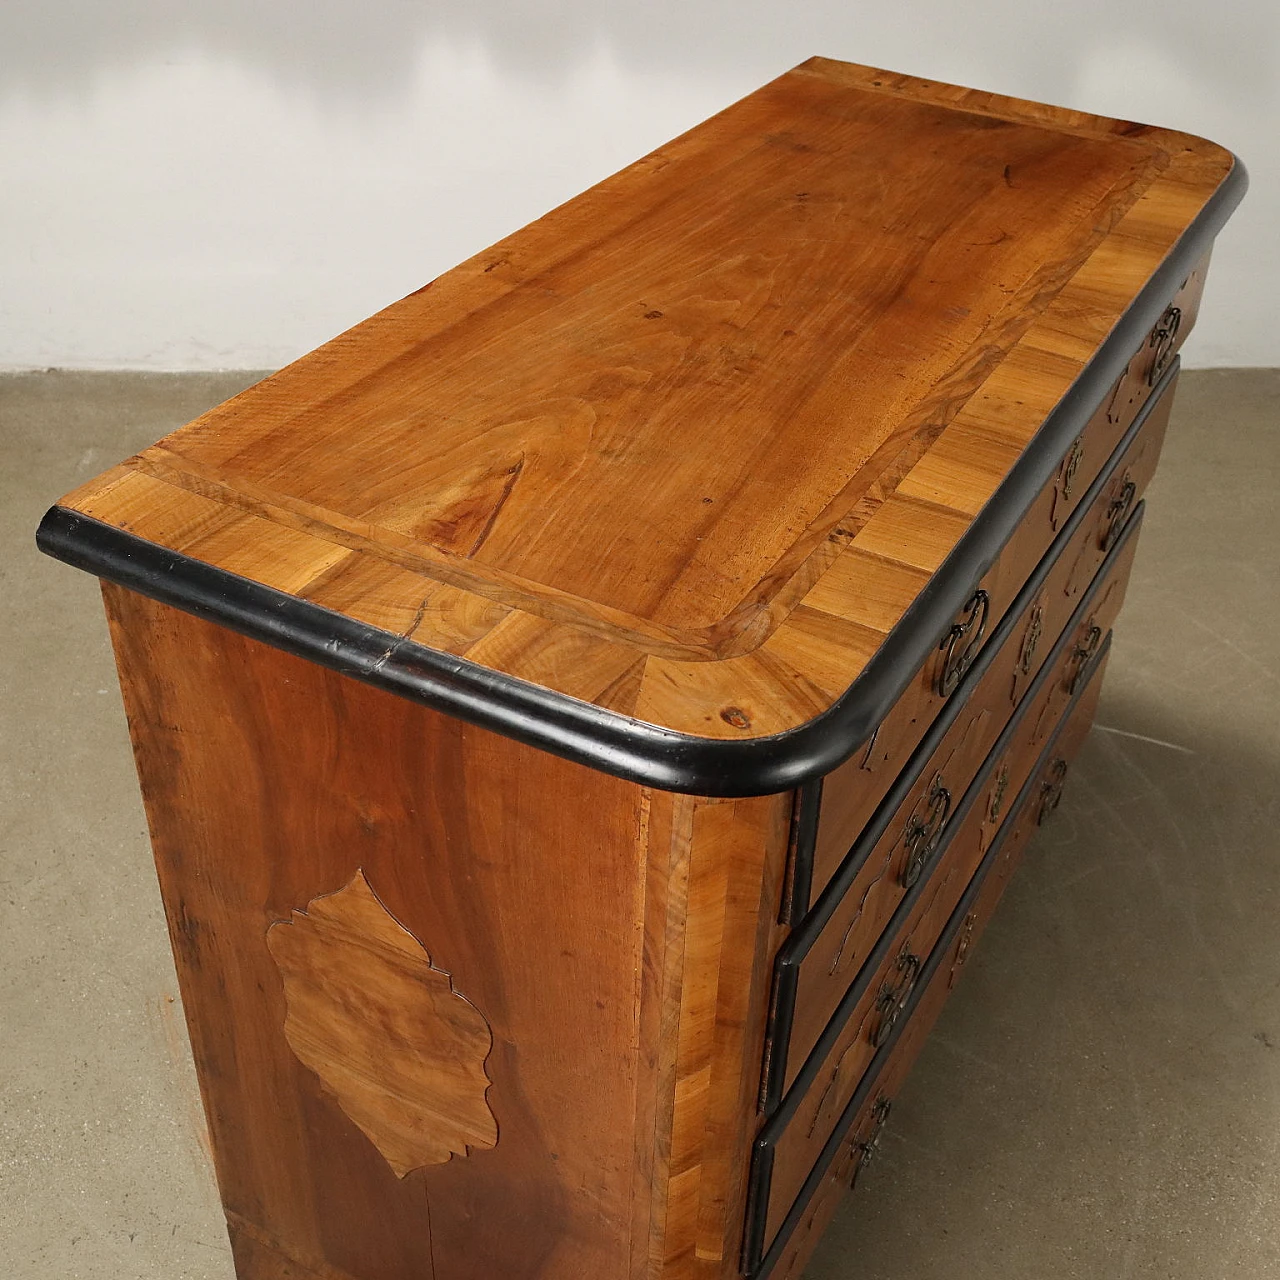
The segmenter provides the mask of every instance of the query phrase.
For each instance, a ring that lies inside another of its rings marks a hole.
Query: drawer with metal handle
[[[1054,730],[1068,701],[1078,692],[1105,635],[1114,624],[1122,606],[1131,573],[1144,507],[1140,503],[1116,544],[1106,572],[1098,575],[1083,605],[1079,602],[1059,645],[1052,676],[1044,681],[1006,746],[996,754],[996,763],[989,774],[988,791],[983,800],[983,843],[986,847],[1008,813],[1007,805],[1018,792],[1030,762],[1035,760],[1047,739]]]
[[[1074,761],[1092,725],[1101,686],[1101,675],[1089,680],[1087,692],[1055,738],[1052,747],[1038,763],[1038,770],[1032,783],[1021,796],[1021,804],[1000,830],[995,860],[985,874],[979,896],[963,921],[948,973],[947,986],[954,986],[1020,861],[1029,839],[1036,829],[1051,819],[1069,786]],[[1095,672],[1091,665],[1084,670],[1091,677]]]
[[[983,848],[1034,761],[1046,733],[1056,722],[1081,671],[1081,655],[1095,626],[1107,631],[1122,602],[1140,529],[1142,510],[1139,506],[1055,644],[1045,653],[1036,678],[1011,717],[996,715],[979,699],[970,715],[936,724],[921,744],[918,757],[886,799],[813,911],[779,948],[777,959],[762,1098],[769,1110],[789,1088],[880,941],[881,934],[903,902],[918,893],[923,874],[954,834],[961,808],[975,810],[970,820],[977,846]],[[996,700],[1007,699],[1006,687],[999,683],[987,693]]]
[[[994,644],[934,724],[947,726],[945,734],[903,801],[922,831],[934,831],[940,810],[938,776],[943,778],[950,793],[962,790],[990,748],[1011,709],[1017,705],[1036,676],[1076,605],[1129,521],[1152,474],[1169,417],[1163,406],[1149,414],[1125,440],[1088,508],[1083,511],[1058,555],[1039,566]],[[831,831],[826,806],[835,802],[837,791],[827,786],[822,790],[823,808],[813,813],[812,846],[798,839],[795,854],[797,863],[812,854],[814,882],[819,889],[828,885],[836,867],[834,842],[820,838]]]
[[[1130,517],[1154,471],[1167,426],[1177,375],[1176,361],[1088,489],[1083,492],[1034,570],[1021,562],[1016,575],[1005,573],[1005,554],[986,577],[999,576],[1003,585],[993,594],[975,595],[946,638],[945,645],[963,656],[964,675],[946,700],[935,689],[925,697],[914,684],[890,713],[871,742],[843,766],[803,790],[799,803],[797,831],[785,916],[794,925],[811,909],[894,782],[894,770],[905,768],[931,723],[961,714],[955,708],[970,704],[979,690],[979,671],[989,671],[990,653],[999,653],[1002,687],[997,695],[989,684],[981,693],[999,720],[1019,701],[1075,606]],[[984,642],[970,654],[980,632]]]
[[[1061,530],[1097,477],[1107,471],[1115,450],[1140,412],[1175,369],[1176,355],[1190,328],[1203,287],[1206,265],[1193,272],[1159,317],[1121,375],[1063,457],[1052,484],[1045,489],[1025,518],[1024,526]],[[1016,590],[1036,560],[1019,560],[1018,555],[1001,556],[999,574],[1010,575]],[[1021,533],[1016,547],[1031,552],[1033,539],[1026,539]]]
[[[776,1261],[771,1263],[768,1274],[772,1280],[800,1280],[804,1267],[846,1193],[855,1187],[861,1174],[874,1161],[893,1108],[892,1093],[900,1082],[886,1078],[882,1088],[876,1090],[855,1122],[853,1130],[840,1149],[788,1234],[783,1248],[776,1253]],[[891,1073],[901,1054],[900,1049],[885,1070],[886,1077]]]
[[[958,892],[948,896],[949,907],[929,946],[911,950],[910,974],[904,975],[896,930],[893,945],[886,947],[888,975],[907,978],[905,991],[891,986],[892,1004],[869,982],[870,1014],[853,1033],[842,1034],[825,1048],[820,1070],[810,1070],[760,1131],[753,1154],[743,1255],[744,1273],[795,1280],[846,1188],[858,1180],[873,1161],[891,1112],[893,1099],[973,949],[1032,832],[1055,812],[1074,759],[1092,723],[1111,640],[1107,635],[1087,669],[1085,678],[1009,808],[1009,816]]]
[[[1015,706],[1038,669],[1048,638],[1057,635],[1081,597],[1094,580],[1100,565],[1116,544],[1152,479],[1167,429],[1170,404],[1165,401],[1145,417],[1143,428],[1125,441],[1071,539],[1063,549],[1030,605],[1025,609],[1018,626],[1019,660],[1014,666],[1009,698]],[[1170,395],[1176,385],[1170,383]]]

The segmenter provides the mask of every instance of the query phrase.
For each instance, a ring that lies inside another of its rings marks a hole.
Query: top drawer
[[[1207,255],[1184,282],[1098,406],[1086,426],[1065,451],[1054,476],[1037,497],[1014,535],[981,581],[941,642],[932,660],[921,669],[869,741],[848,762],[827,776],[811,884],[800,874],[790,890],[785,918],[793,924],[804,912],[873,812],[926,730],[979,653],[1028,576],[1079,507],[1113,455],[1115,447],[1164,382],[1197,313],[1208,264]],[[921,483],[927,488],[929,468],[938,468],[939,493],[948,492],[972,464],[958,445],[951,453],[941,441],[930,453]],[[911,543],[912,529],[884,526],[886,553],[896,557]],[[868,556],[866,591],[872,595],[891,586],[873,580],[878,569]],[[817,804],[813,801],[811,817],[817,819]]]
[[[1004,554],[985,580],[1008,579],[989,599],[998,600],[1003,620],[974,635],[975,655],[964,664],[970,669],[978,652],[1006,651],[1012,709],[1039,663],[1055,640],[1081,590],[1088,584],[1125,517],[1133,508],[1154,471],[1167,423],[1177,376],[1176,360],[1086,489],[1071,487],[1071,511],[1051,540],[1048,535],[1053,489],[1040,499],[1043,529],[1014,539],[1004,553],[1018,559],[1016,591],[1012,571],[1004,570]],[[904,755],[898,766],[899,774],[944,706],[949,714],[972,697],[975,681],[967,676],[947,699],[943,699],[926,671],[908,689],[866,749],[821,781],[806,788],[801,798],[786,919],[797,924],[821,893],[896,781],[889,756]],[[1026,542],[1051,544],[1038,567],[1023,565]],[[886,732],[893,746],[881,746]]]

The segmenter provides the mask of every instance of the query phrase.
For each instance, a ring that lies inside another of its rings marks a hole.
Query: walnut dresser
[[[890,1117],[893,1098],[1034,831],[1058,806],[1095,706],[1212,241],[1244,191],[1244,171],[1228,152],[1195,137],[815,58],[61,500],[40,527],[42,549],[101,578],[230,1234],[240,1280],[793,1280]]]

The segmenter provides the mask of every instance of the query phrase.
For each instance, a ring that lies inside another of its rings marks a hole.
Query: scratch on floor
[[[1162,747],[1186,754],[1196,755],[1195,751],[1188,747],[1152,737],[1100,724],[1095,724],[1095,728],[1099,731],[1113,734],[1122,737]]]
[[[1219,630],[1195,617],[1187,614],[1185,619],[1201,630],[1215,639],[1273,682],[1280,680],[1276,673],[1269,667],[1223,636]]]
[[[932,1038],[945,1051],[966,1059],[976,1064],[992,1077],[1009,1076],[1011,1073],[996,1062],[985,1057],[975,1050],[969,1042],[960,1038],[951,1037],[942,1032],[935,1032]]]

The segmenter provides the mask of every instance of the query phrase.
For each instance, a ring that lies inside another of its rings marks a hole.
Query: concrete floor
[[[809,1272],[811,1280],[1257,1279],[1280,1276],[1280,440],[1280,371],[1214,371],[1185,376],[1110,667],[1099,720],[1054,821],[1041,832],[899,1101],[878,1158],[827,1237]],[[10,1280],[232,1280],[109,650],[93,580],[37,555],[30,537],[44,508],[60,494],[252,380],[252,375],[48,374],[0,377],[0,629],[0,1029],[0,1274]]]

